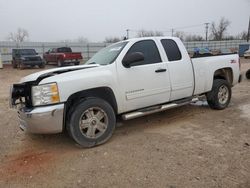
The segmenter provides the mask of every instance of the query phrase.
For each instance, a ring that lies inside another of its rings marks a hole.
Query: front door
[[[123,111],[131,111],[133,110],[167,102],[169,101],[170,97],[170,90],[171,90],[168,70],[166,62],[162,62],[157,46],[154,40],[145,40],[134,43],[128,50],[126,55],[136,52],[140,52],[144,54],[144,59],[145,60],[138,62],[129,68],[124,67],[122,64],[122,59],[117,59],[118,73],[118,77],[120,85],[120,91],[123,97]]]

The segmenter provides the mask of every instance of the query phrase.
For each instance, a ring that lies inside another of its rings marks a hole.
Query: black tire
[[[17,65],[15,61],[12,61],[12,66],[14,69],[17,68]]]
[[[230,84],[225,80],[221,79],[215,79],[213,83],[212,90],[206,94],[208,105],[213,109],[221,110],[226,108],[230,102],[231,98],[231,93],[232,93]]]
[[[57,65],[58,67],[62,67],[63,65],[63,61],[59,59],[58,58]]]
[[[26,66],[21,62],[19,62],[19,69],[21,70],[25,68]]]
[[[45,63],[38,65],[39,68],[45,68]]]
[[[74,65],[79,65],[81,63],[79,62],[75,62]]]
[[[246,78],[249,79],[250,79],[250,68],[246,73]]]
[[[110,104],[103,100],[98,98],[88,98],[90,99],[83,100],[73,107],[68,114],[67,130],[70,136],[74,139],[76,143],[83,147],[93,147],[105,143],[112,135],[114,131],[116,123],[116,117],[113,109]],[[99,112],[103,118],[99,116],[99,119],[97,115]],[[99,132],[100,124],[103,130]],[[83,124],[80,125],[80,120]],[[89,135],[88,132],[92,134],[93,135]],[[84,126],[81,129],[80,126]],[[87,123],[82,122],[84,121]]]

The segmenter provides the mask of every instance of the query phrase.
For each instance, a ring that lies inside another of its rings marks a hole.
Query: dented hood
[[[101,65],[95,64],[91,65],[88,65],[72,66],[65,67],[59,68],[50,69],[46,70],[31,74],[27,76],[22,78],[20,81],[20,83],[31,82],[36,81],[38,84],[42,79],[47,78],[55,75],[62,74],[68,72],[70,72],[84,69],[97,67]]]

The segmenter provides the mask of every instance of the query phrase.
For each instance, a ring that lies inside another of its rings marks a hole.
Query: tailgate
[[[80,52],[74,52],[72,53],[63,53],[65,54],[65,58],[63,59],[69,59],[67,60],[74,59],[82,59],[82,56]]]

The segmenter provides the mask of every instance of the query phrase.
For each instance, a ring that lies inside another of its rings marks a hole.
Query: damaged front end
[[[31,90],[32,92],[32,87],[38,84],[35,82],[24,82],[26,83],[13,84],[10,90],[10,107],[17,109],[19,124],[20,129],[27,132],[37,134],[48,134],[59,133],[63,131],[64,111],[64,104],[62,103],[56,104],[54,105],[36,106],[32,103],[32,97]]]

